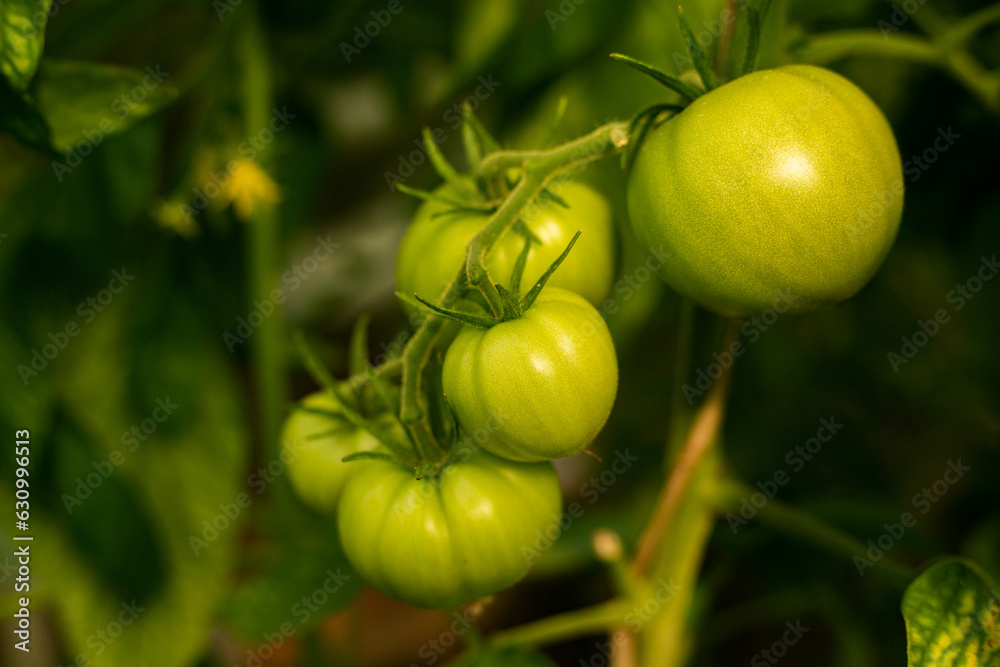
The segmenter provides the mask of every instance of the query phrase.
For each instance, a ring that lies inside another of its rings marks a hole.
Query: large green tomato
[[[348,476],[369,463],[368,461],[342,462],[343,457],[356,452],[373,450],[380,446],[379,441],[367,431],[356,428],[344,419],[295,409],[286,421],[282,435],[282,458],[286,462],[291,484],[302,501],[318,511],[332,515],[336,513],[337,504]],[[301,403],[304,407],[337,412],[337,404],[324,392],[308,395]]]
[[[542,535],[553,536],[561,515],[561,495],[557,477],[551,463],[515,463],[466,446],[458,451],[460,455],[435,477],[415,478],[413,470],[391,462],[373,461],[347,482],[337,515],[341,541],[349,561],[367,582],[386,594],[421,608],[448,608],[497,592],[514,584],[527,573],[532,560],[524,555]]]
[[[899,153],[889,124],[874,103],[848,80],[828,70],[808,65],[792,65],[745,75],[697,99],[682,112],[650,132],[640,148],[628,182],[628,210],[636,234],[645,245],[671,255],[658,272],[672,288],[710,309],[727,316],[746,316],[774,306],[779,310],[804,311],[846,300],[864,286],[884,260],[896,236],[903,205],[903,179]]]
[[[609,331],[599,313],[578,294],[546,285],[533,305],[519,318],[484,329],[465,326],[446,353],[442,377],[444,392],[461,426],[480,441],[484,449],[513,460],[534,461],[564,457],[579,452],[595,438],[609,416],[617,390],[618,369],[615,350]]]
[[[530,250],[521,284],[521,294],[525,294],[563,251],[577,231],[583,232],[571,252],[547,284],[575,291],[597,306],[607,295],[613,281],[616,259],[616,237],[609,204],[605,198],[590,187],[576,181],[553,184],[552,189],[570,208],[564,208],[550,199],[529,207],[522,219],[542,242]],[[452,207],[439,201],[428,201],[420,207],[403,240],[398,255],[396,269],[396,288],[405,295],[417,294],[431,302],[435,302],[465,261],[468,242],[488,223],[489,215],[472,212],[450,213],[434,217]],[[487,265],[492,278],[506,287],[509,283],[515,262],[523,247],[523,236],[511,231],[496,245]],[[460,198],[452,188],[445,186],[437,191],[454,199]]]

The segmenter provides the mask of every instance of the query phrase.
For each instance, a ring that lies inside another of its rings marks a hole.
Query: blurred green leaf
[[[32,106],[11,89],[5,80],[0,80],[0,128],[8,131],[29,145],[43,149],[48,148],[50,141],[50,133],[49,128],[41,114]]]
[[[131,484],[120,475],[115,474],[115,466],[109,458],[95,452],[73,428],[59,420],[60,424],[52,437],[53,451],[48,455],[55,468],[54,483],[58,491],[49,495],[51,513],[58,518],[76,548],[96,574],[102,578],[102,585],[124,600],[135,600],[144,605],[163,583],[166,575],[162,549],[145,506]]]
[[[296,633],[308,633],[323,617],[348,605],[364,583],[350,568],[338,541],[336,526],[329,520],[311,522],[308,532],[304,531],[290,539],[284,539],[269,555],[269,564],[263,573],[236,588],[222,607],[222,615],[228,625],[242,639],[251,643],[263,641],[265,636],[281,631],[283,625],[290,624]]]
[[[164,300],[148,286],[170,284],[172,279],[147,261],[132,283],[93,319],[47,371],[59,388],[61,405],[88,438],[90,449],[75,455],[86,462],[119,461],[84,504],[98,503],[105,527],[89,529],[99,538],[100,546],[65,529],[65,521],[49,515],[66,510],[59,506],[33,520],[37,541],[48,545],[37,554],[37,599],[55,610],[67,655],[81,664],[124,666],[140,663],[149,667],[177,667],[190,664],[203,651],[218,605],[225,593],[245,510],[240,501],[244,488],[244,416],[239,408],[236,388],[215,334],[193,325],[187,298],[178,293]],[[117,587],[108,586],[92,561],[113,549],[123,551],[114,558],[138,557],[130,541],[141,538],[145,529],[155,534],[164,561],[162,586],[144,602],[127,596]],[[145,335],[159,339],[155,347],[170,360],[155,366],[137,366],[134,355],[146,349],[137,345],[130,321],[147,309],[163,313],[159,330]],[[125,504],[134,504],[148,526],[141,532],[122,518],[131,511]],[[118,479],[133,492],[116,492],[110,479]],[[145,399],[156,386],[159,403]],[[75,492],[63,482],[58,494]],[[135,385],[147,388],[135,401]],[[109,631],[121,622],[120,637]],[[119,620],[127,607],[128,623]]]
[[[0,5],[0,71],[15,90],[24,90],[32,79],[42,53],[44,42],[44,32],[52,0],[4,0]]]
[[[908,587],[903,597],[902,610],[907,629],[909,667],[1000,667],[1000,591],[992,580],[980,568],[970,561],[951,559],[931,566]]]
[[[158,66],[150,66],[143,70],[86,62],[56,60],[45,58],[30,89],[36,101],[35,105],[50,127],[52,147],[65,154],[76,147],[81,155],[87,154],[109,136],[124,131],[140,120],[151,115],[176,98],[176,92],[166,79],[171,74]]]

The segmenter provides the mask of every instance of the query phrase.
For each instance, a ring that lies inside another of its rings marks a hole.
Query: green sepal
[[[613,53],[609,56],[618,61],[622,62],[636,70],[652,78],[661,84],[688,99],[693,101],[702,95],[703,93],[693,86],[678,78],[670,75],[655,67],[622,54]]]
[[[469,171],[478,179],[479,173],[479,167],[483,156],[482,147],[475,131],[468,121],[462,123],[461,131],[465,156]]]
[[[486,154],[497,152],[501,150],[499,143],[495,139],[476,117],[468,103],[463,103],[462,108],[463,117],[466,123],[469,124],[478,139]]]
[[[429,309],[435,314],[472,326],[479,328],[486,329],[490,328],[499,322],[498,320],[460,311],[442,308],[433,304],[414,294],[413,298],[421,305]],[[397,291],[397,295],[405,301],[409,300]]]
[[[509,291],[497,282],[496,288],[500,296],[503,308],[502,317],[502,322],[510,321],[521,317],[522,313],[521,305],[516,292]]]
[[[404,459],[412,457],[412,453],[406,445],[397,441],[394,435],[387,430],[376,424],[367,420],[349,405],[340,394],[335,381],[332,375],[309,345],[301,331],[295,331],[293,335],[293,340],[305,364],[307,370],[316,383],[324,389],[326,393],[334,402],[344,418],[356,427],[366,430],[382,443],[399,454],[400,458]],[[302,410],[312,410],[303,406]]]
[[[425,126],[422,129],[422,136],[425,148],[432,166],[440,178],[446,182],[457,186],[464,189],[465,187],[462,179],[458,173],[445,157],[434,140],[432,133],[429,127]]]
[[[565,95],[561,95],[550,128],[544,140],[540,145],[546,148],[552,146],[555,142],[555,138],[558,130],[565,116],[566,111],[568,107],[568,97]]]
[[[349,351],[349,370],[352,375],[357,375],[365,372],[369,365],[369,352],[367,342],[368,329],[370,322],[370,315],[364,313],[356,321],[352,330]]]
[[[345,456],[341,460],[346,463],[362,460],[375,460],[386,461],[403,465],[408,465],[394,455],[382,452],[364,451],[359,451]]]
[[[628,142],[622,153],[621,166],[623,170],[627,170],[631,167],[648,131],[660,123],[659,118],[663,112],[670,111],[677,113],[683,111],[685,107],[679,105],[665,104],[650,105],[636,114],[630,122],[628,133]]]
[[[523,247],[516,260],[513,269],[510,284],[510,291],[516,294],[520,294],[520,286],[526,264],[527,258],[530,253],[532,240],[531,238],[525,238]]]
[[[752,4],[747,6],[746,10],[747,28],[748,32],[747,37],[747,46],[743,65],[741,75],[745,75],[753,72],[756,68],[759,51],[761,30],[763,21],[771,0],[762,0],[760,9],[756,8]]]
[[[531,307],[544,287],[548,280],[563,261],[566,258],[582,232],[583,231],[577,231],[563,252],[552,264],[533,287],[525,296],[520,304],[523,311]]]
[[[708,92],[720,86],[716,77],[708,57],[698,42],[691,28],[690,24],[682,7],[678,7],[678,19],[680,28],[686,43],[688,52]]]
[[[460,201],[437,193],[414,188],[399,183],[394,186],[398,191],[425,201],[434,201],[447,204],[457,210],[467,210],[479,212],[486,211],[491,211],[496,207],[488,203],[477,203],[469,201]]]

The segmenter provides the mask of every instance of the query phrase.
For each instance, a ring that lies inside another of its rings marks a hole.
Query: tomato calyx
[[[582,232],[577,231],[565,249],[527,294],[521,300],[517,297],[528,251],[530,247],[530,240],[526,240],[524,248],[515,265],[510,289],[504,288],[500,283],[485,282],[483,287],[494,292],[497,298],[486,297],[494,312],[492,316],[484,316],[458,310],[443,308],[432,303],[414,293],[414,299],[433,313],[480,329],[488,329],[498,324],[520,318],[525,310],[531,307],[549,279],[569,254]]]
[[[631,119],[628,131],[628,141],[621,157],[622,168],[628,170],[634,162],[635,156],[649,130],[684,110],[690,103],[726,83],[719,80],[712,62],[699,43],[682,8],[678,6],[678,24],[701,85],[687,81],[687,73],[679,77],[668,74],[655,66],[618,53],[609,54],[611,58],[628,66],[651,78],[680,96],[681,104],[657,104],[641,110]],[[744,3],[743,7],[747,30],[747,42],[742,61],[738,66],[731,64],[731,71],[737,71],[739,76],[747,75],[756,69],[759,52],[761,26],[771,0]]]

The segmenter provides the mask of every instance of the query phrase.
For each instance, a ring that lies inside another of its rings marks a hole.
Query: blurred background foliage
[[[31,429],[34,651],[27,662],[4,642],[1,662],[36,665],[231,665],[433,664],[440,655],[420,652],[450,624],[446,615],[414,610],[364,590],[343,559],[332,522],[310,513],[292,495],[285,476],[268,471],[278,452],[273,418],[313,386],[291,352],[287,330],[302,327],[341,377],[353,320],[371,312],[373,356],[397,345],[407,322],[393,295],[395,250],[416,203],[386,185],[391,173],[415,187],[433,188],[436,179],[416,143],[423,125],[443,130],[443,151],[461,164],[457,106],[465,99],[507,147],[535,147],[548,136],[561,97],[568,102],[556,139],[566,140],[670,96],[660,87],[606,57],[621,51],[674,72],[683,48],[673,5],[655,0],[400,0],[401,11],[363,46],[357,35],[387,3],[303,1],[4,0],[1,16],[0,156],[0,418],[4,432]],[[959,138],[907,184],[906,209],[898,241],[884,268],[861,294],[834,310],[780,319],[752,342],[737,368],[724,439],[728,464],[750,484],[790,472],[779,499],[807,509],[863,540],[875,539],[956,459],[972,468],[903,538],[891,555],[914,566],[939,553],[966,554],[1000,577],[1000,516],[996,480],[1000,427],[999,282],[989,282],[897,373],[886,358],[946,301],[999,247],[998,102],[980,98],[945,68],[879,54],[831,56],[809,48],[816,34],[891,24],[895,6],[878,0],[775,1],[765,33],[764,67],[805,58],[822,59],[860,85],[889,116],[905,161],[931,147],[940,130],[950,128]],[[782,660],[789,665],[901,665],[906,651],[899,590],[872,573],[860,578],[852,562],[774,533],[753,521],[735,533],[720,520],[705,563],[694,665],[744,663],[781,636],[786,621],[802,619],[812,632]],[[641,458],[591,506],[581,487],[606,465],[585,455],[558,463],[565,494],[587,507],[523,584],[497,596],[478,629],[505,627],[608,598],[611,581],[590,551],[592,530],[609,525],[633,541],[647,517],[661,480],[680,301],[655,279],[614,293],[619,310],[608,316],[621,362],[621,386],[612,419],[593,449],[607,461],[624,448]],[[614,160],[604,160],[581,176],[603,190],[615,207],[622,243],[620,275],[632,276],[647,254],[631,236],[624,207],[625,176]],[[914,3],[919,9],[884,41],[904,40],[983,7],[973,0]],[[845,428],[798,472],[784,457],[832,416]],[[987,70],[1000,66],[1000,28],[977,31],[968,53]],[[696,319],[695,369],[707,367],[721,332],[703,312]],[[591,658],[598,636],[548,647],[547,659],[567,665]],[[717,24],[724,0],[693,0],[684,6],[697,32]],[[274,287],[288,299],[246,338],[238,329]],[[42,40],[18,43],[11,30],[26,20],[44,30],[44,55],[34,71]],[[12,497],[12,455],[0,457],[3,508]],[[117,638],[111,637],[123,603],[143,608]],[[341,572],[348,578],[313,606],[300,604]],[[13,576],[5,569],[0,585],[5,614],[14,611]],[[309,263],[320,238],[338,244],[328,261]],[[3,520],[0,561],[12,560],[9,521]],[[547,664],[537,655],[496,658],[497,664]],[[109,290],[114,270],[134,277],[118,294]],[[178,406],[165,421],[151,420],[160,400]],[[270,140],[261,130],[278,116],[286,119]],[[246,159],[238,172],[225,179],[229,161]]]

